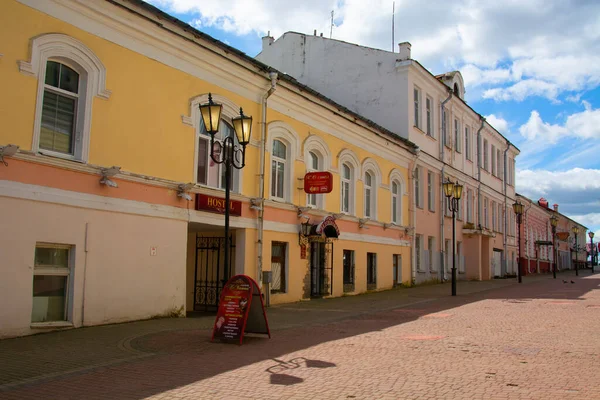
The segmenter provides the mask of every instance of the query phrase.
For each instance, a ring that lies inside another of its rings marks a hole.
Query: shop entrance
[[[310,243],[311,251],[310,255],[311,287],[311,297],[320,297],[332,294],[333,270],[333,241],[313,241]]]
[[[196,235],[196,244],[194,285],[194,311],[201,311],[216,312],[223,286],[232,275],[232,271],[225,268],[224,262],[225,242],[225,237],[207,237]],[[232,242],[232,237],[230,237],[230,260],[233,260],[233,256],[235,247]],[[232,261],[230,265],[234,265]]]

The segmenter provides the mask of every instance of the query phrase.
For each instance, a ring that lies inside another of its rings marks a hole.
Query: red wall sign
[[[333,186],[333,175],[329,172],[311,172],[304,175],[304,191],[307,193],[312,194],[331,193]]]
[[[197,194],[196,197],[195,209],[198,210],[206,211],[224,214],[225,212],[225,199],[213,196],[209,196],[204,194]],[[230,200],[230,215],[241,216],[242,202],[235,200]]]
[[[224,341],[237,342],[242,343],[244,333],[259,333],[266,334],[270,337],[270,332],[261,293],[257,283],[251,277],[244,275],[236,275],[229,280],[225,285],[221,294],[218,311],[213,330],[211,341],[216,338]]]

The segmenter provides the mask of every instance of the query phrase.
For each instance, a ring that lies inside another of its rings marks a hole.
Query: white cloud
[[[572,114],[568,117],[563,125],[544,122],[536,110],[531,112],[529,120],[518,129],[521,135],[530,141],[537,140],[543,140],[551,143],[555,143],[562,138],[570,136],[584,139],[595,138],[600,138],[600,109],[592,109],[589,103],[585,102],[584,105],[586,109],[583,112]]]
[[[485,117],[487,122],[497,130],[501,133],[506,136],[508,134],[509,130],[508,122],[504,119],[493,114],[490,115],[486,116]]]
[[[533,79],[528,79],[526,80],[522,80],[506,88],[495,88],[484,91],[483,98],[493,99],[497,101],[522,101],[526,98],[532,96],[540,96],[556,102],[560,87],[558,85],[541,80]]]

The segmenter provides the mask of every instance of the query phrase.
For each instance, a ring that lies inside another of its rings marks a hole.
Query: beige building
[[[270,37],[263,38],[263,49],[256,59],[288,73],[299,81],[323,93],[343,105],[417,144],[420,150],[411,175],[411,187],[414,191],[410,206],[412,234],[412,262],[413,278],[415,282],[448,279],[452,261],[452,221],[442,189],[442,183],[448,179],[460,182],[464,187],[456,222],[456,261],[460,279],[487,279],[515,272],[512,261],[516,258],[515,220],[511,206],[515,199],[515,160],[520,151],[464,101],[465,88],[460,72],[456,71],[438,76],[433,75],[417,61],[412,59],[410,42],[400,43],[398,53],[369,48],[326,38],[289,32],[276,40]]]

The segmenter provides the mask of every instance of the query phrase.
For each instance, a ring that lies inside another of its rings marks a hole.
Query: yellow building
[[[262,284],[271,304],[390,288],[397,283],[411,283],[409,209],[409,175],[417,150],[414,145],[259,62],[140,1],[5,0],[0,5],[0,75],[1,79],[0,116],[5,125],[0,134],[0,151],[7,165],[0,165],[0,206],[4,228],[0,232],[1,301],[12,306],[0,309],[0,338],[54,329],[85,326],[214,309],[224,279],[240,272],[262,281],[264,272],[271,271],[270,283]],[[233,133],[232,122],[241,109],[253,119],[252,137],[246,148],[245,167],[232,173],[231,268],[225,271],[223,233],[224,168],[210,157],[210,141],[200,117],[199,105],[206,103],[209,95],[223,107],[217,141]],[[303,190],[304,174],[310,171],[331,172],[334,186],[330,194],[308,195]]]

